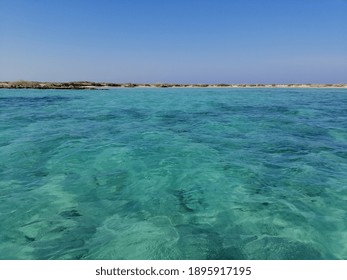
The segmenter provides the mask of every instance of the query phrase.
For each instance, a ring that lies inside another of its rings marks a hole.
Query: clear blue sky
[[[61,0],[57,1],[31,0],[0,0],[0,80],[15,80],[64,81],[83,80],[125,82],[233,83],[332,83],[347,82],[347,0],[93,0]]]

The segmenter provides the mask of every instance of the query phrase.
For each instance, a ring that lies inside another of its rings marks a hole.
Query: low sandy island
[[[48,82],[26,81],[7,81],[3,82],[0,82],[0,88],[13,89],[71,89],[82,90],[88,89],[93,90],[115,88],[132,88],[136,87],[153,88],[347,88],[347,84],[342,83],[340,84],[182,84],[162,83],[150,84],[128,83],[120,83],[98,82],[81,81],[67,82]]]

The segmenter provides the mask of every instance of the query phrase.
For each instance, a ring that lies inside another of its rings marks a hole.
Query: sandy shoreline
[[[291,89],[289,88],[298,88],[302,89],[307,88],[316,88],[314,89],[323,88],[333,88],[340,89],[347,88],[347,84],[277,84],[180,84],[158,83],[154,84],[132,83],[118,83],[96,82],[83,81],[79,82],[47,82],[25,81],[15,81],[13,82],[5,81],[0,83],[0,88],[11,89],[68,89],[83,90],[87,89],[92,90],[104,90],[116,88],[283,88]]]

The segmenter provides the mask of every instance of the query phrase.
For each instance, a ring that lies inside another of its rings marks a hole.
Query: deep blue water
[[[35,90],[0,90],[0,259],[347,259],[347,89],[143,89],[137,88],[100,91]]]

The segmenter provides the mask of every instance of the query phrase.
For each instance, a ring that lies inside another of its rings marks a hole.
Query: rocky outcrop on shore
[[[347,88],[347,84],[178,84],[164,83],[148,84],[126,83],[119,83],[97,82],[82,81],[66,82],[48,82],[26,81],[15,81],[13,82],[0,82],[0,88],[15,89],[66,89],[83,90],[88,89],[92,90],[113,88],[117,87],[130,88],[138,87],[161,88],[188,88],[192,87],[197,88],[267,88]]]
[[[29,89],[95,89],[99,87],[113,86],[112,87],[120,86],[120,84],[106,83],[100,83],[83,81],[73,82],[48,82],[26,81],[16,81],[14,82],[0,82],[0,88]]]

